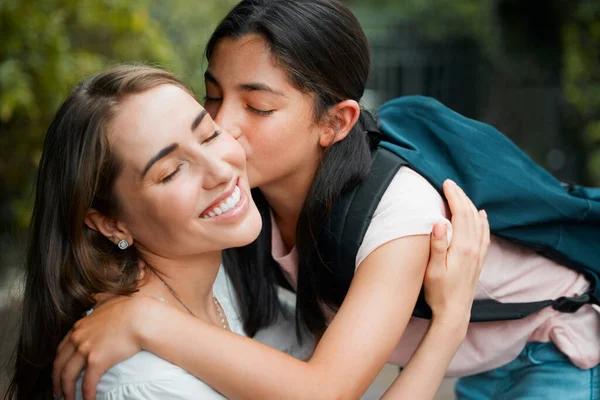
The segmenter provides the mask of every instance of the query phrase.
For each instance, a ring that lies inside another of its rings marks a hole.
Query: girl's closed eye
[[[206,95],[203,97],[203,101],[206,105],[207,102],[212,102],[221,101],[222,99],[221,97],[213,96],[215,97]]]
[[[247,105],[248,109],[252,112],[261,116],[266,116],[270,115],[275,111],[273,110],[263,110],[257,109],[249,105]]]

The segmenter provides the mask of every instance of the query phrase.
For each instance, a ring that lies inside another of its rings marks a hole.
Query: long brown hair
[[[83,221],[90,207],[108,216],[117,216],[119,207],[112,189],[121,169],[121,163],[109,145],[107,137],[108,127],[113,116],[119,112],[119,105],[126,96],[133,95],[163,84],[175,85],[187,90],[179,80],[165,71],[143,66],[119,66],[85,79],[73,90],[57,112],[47,131],[37,177],[35,200],[30,229],[30,238],[25,271],[25,286],[19,342],[16,350],[15,371],[6,399],[52,399],[51,371],[57,345],[72,326],[94,303],[93,295],[97,293],[128,294],[136,291],[139,255],[134,246],[122,251],[99,233],[88,228]]]

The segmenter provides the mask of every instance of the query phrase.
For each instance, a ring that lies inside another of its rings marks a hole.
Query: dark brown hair
[[[319,122],[332,106],[347,99],[359,101],[363,94],[370,68],[370,55],[367,39],[356,17],[341,2],[334,0],[244,0],[232,9],[217,27],[207,45],[206,56],[209,61],[218,42],[224,38],[240,38],[249,34],[258,34],[266,41],[273,59],[287,74],[289,81],[300,91],[314,95],[314,118]],[[362,110],[359,119],[346,138],[332,145],[325,153],[301,212],[297,228],[296,245],[299,255],[299,264],[297,294],[297,317],[299,324],[316,333],[322,332],[326,325],[321,303],[328,304],[333,310],[340,306],[348,290],[349,282],[341,282],[323,262],[319,254],[317,242],[321,230],[336,200],[343,191],[358,184],[368,172],[371,162],[371,150],[377,139],[367,134],[372,119]],[[263,217],[263,230],[257,241],[248,246],[224,251],[224,263],[236,289],[246,332],[250,335],[273,321],[278,305],[274,282],[285,283],[277,266],[270,255],[271,245],[268,205],[259,190],[253,190],[253,197]]]
[[[51,371],[57,345],[70,328],[94,303],[93,295],[97,293],[127,294],[136,291],[139,255],[133,246],[123,251],[99,233],[88,228],[83,221],[90,207],[108,216],[118,216],[118,207],[113,190],[114,183],[120,172],[121,164],[109,145],[107,135],[111,119],[119,110],[119,104],[126,97],[166,83],[185,88],[177,78],[162,70],[141,66],[118,66],[84,80],[71,93],[57,112],[47,131],[37,177],[37,182],[25,273],[25,287],[19,340],[16,352],[15,372],[6,399],[52,399]]]

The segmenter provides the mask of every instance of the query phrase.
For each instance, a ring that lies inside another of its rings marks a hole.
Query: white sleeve
[[[96,397],[97,400],[162,400],[166,399],[173,400],[193,400],[197,399],[222,400],[225,398],[213,390],[207,387],[207,385],[199,383],[182,382],[178,380],[158,380],[151,382],[135,383],[123,384],[110,391]]]
[[[97,387],[97,400],[193,400],[197,399],[218,400],[226,399],[208,385],[182,369],[153,354],[143,350],[130,358],[110,368],[102,377]],[[82,376],[79,376],[76,388],[76,400],[82,400]]]
[[[441,222],[448,226],[448,241],[451,237],[452,229],[450,222],[447,218],[449,214],[445,201],[433,186],[423,177],[408,167],[401,167],[385,192],[375,212],[356,257],[356,269],[369,254],[382,245],[390,241],[407,236],[430,234],[435,224]]]

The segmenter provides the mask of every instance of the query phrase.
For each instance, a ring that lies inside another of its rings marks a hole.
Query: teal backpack
[[[381,138],[378,148],[374,151],[371,172],[361,184],[344,194],[337,202],[329,221],[328,228],[323,230],[319,245],[330,265],[353,266],[336,272],[350,279],[354,271],[354,261],[373,214],[385,190],[400,167],[406,165],[420,173],[443,195],[442,184],[448,178],[452,179],[466,192],[478,209],[485,209],[488,215],[492,234],[532,249],[546,257],[585,274],[591,283],[590,291],[579,296],[545,300],[529,303],[501,303],[491,300],[474,301],[470,320],[474,322],[520,319],[549,306],[563,312],[575,312],[585,304],[600,304],[600,188],[589,188],[560,182],[538,165],[505,136],[493,127],[462,116],[433,99],[419,96],[406,96],[387,102],[378,109],[379,128],[374,121],[370,130],[379,130]],[[413,315],[428,319],[432,314],[421,293]]]

